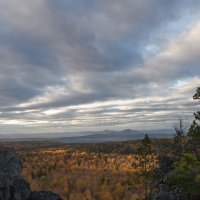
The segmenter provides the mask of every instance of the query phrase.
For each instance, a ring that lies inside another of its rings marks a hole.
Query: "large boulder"
[[[12,182],[12,181],[15,176],[19,176],[22,170],[22,163],[20,159],[17,155],[13,149],[7,148],[4,148],[0,149],[0,188],[9,186]]]
[[[30,188],[28,182],[27,182],[19,176],[22,170],[22,162],[13,149],[7,148],[1,148],[0,151],[0,200],[26,200],[27,195],[30,195]],[[21,189],[22,187],[24,192],[25,190],[27,194],[23,199],[23,195],[21,193],[22,189]],[[18,196],[20,196],[20,198],[14,198]]]
[[[31,193],[30,187],[29,183],[26,180],[21,177],[15,177],[13,180],[13,182],[11,186],[10,187],[10,191],[11,199],[18,200],[27,200],[29,197]]]
[[[46,191],[38,192],[31,192],[29,183],[23,178],[20,175],[20,174],[22,170],[22,163],[20,159],[13,149],[7,148],[1,148],[0,151],[0,200],[62,200],[62,198],[57,194],[50,192],[44,192]]]
[[[60,196],[59,195],[52,192],[42,191],[40,192],[32,192],[30,196],[29,200],[62,200]]]

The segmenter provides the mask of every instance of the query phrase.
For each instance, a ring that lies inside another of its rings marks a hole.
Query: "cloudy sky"
[[[106,129],[121,130],[126,128],[139,129],[150,129],[171,128],[179,116],[188,120],[192,119],[192,113],[199,108],[199,103],[192,100],[192,96],[200,83],[200,1],[196,0],[107,0],[11,0],[0,0],[0,133],[25,133],[60,132],[66,131],[71,132],[91,130],[102,130]]]

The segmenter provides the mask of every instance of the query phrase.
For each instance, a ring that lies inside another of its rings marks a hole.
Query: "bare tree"
[[[178,121],[174,126],[175,133],[174,135],[174,139],[175,145],[176,143],[178,157],[180,157],[182,154],[186,144],[186,137],[187,131],[189,126],[187,122],[182,119],[184,118],[179,117]]]

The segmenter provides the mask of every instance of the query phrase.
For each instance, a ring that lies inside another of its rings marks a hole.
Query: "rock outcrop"
[[[42,192],[32,192],[29,198],[29,200],[47,200],[45,199],[52,200],[62,200],[59,195],[58,195],[54,193],[45,191],[40,191]]]
[[[161,180],[153,185],[152,184],[151,192],[149,195],[148,200],[188,200],[188,198],[181,189],[170,185],[166,182],[164,177],[162,176],[169,173],[174,169],[173,165],[175,161],[175,158],[163,155],[158,157],[159,168],[157,170],[157,174],[158,172],[161,176],[162,177]]]
[[[20,174],[22,170],[22,163],[20,159],[14,150],[9,148],[3,148],[1,149],[0,150],[0,200],[62,200],[62,199],[59,195],[52,192],[47,192],[43,191],[39,192],[31,192],[30,186],[28,182],[23,178],[20,175]]]
[[[185,195],[184,194],[182,190],[178,188],[170,186],[165,182],[162,182],[158,184],[157,189],[157,190],[153,192],[149,195],[148,200],[188,200],[187,196]]]
[[[159,168],[160,173],[164,173],[164,174],[168,173],[174,169],[174,166],[173,165],[175,161],[175,159],[171,157],[162,155],[163,156],[159,156],[158,158]]]

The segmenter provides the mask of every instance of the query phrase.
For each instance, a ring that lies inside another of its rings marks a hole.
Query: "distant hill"
[[[124,141],[141,139],[143,138],[145,134],[147,134],[152,138],[168,138],[173,137],[173,130],[168,129],[154,130],[138,130],[124,129],[126,130],[118,131],[107,130],[101,131],[97,131],[83,132],[75,133],[75,136],[67,137],[70,133],[65,133],[35,134],[8,134],[0,135],[0,140],[5,141],[36,141],[47,140],[66,143],[98,143],[107,142]],[[72,135],[71,132],[70,135]]]
[[[67,137],[55,138],[54,140],[59,142],[70,143],[99,143],[106,142],[125,141],[141,139],[143,138],[145,134],[147,134],[152,138],[169,138],[173,137],[173,131],[171,130],[165,130],[145,131],[140,131],[136,130],[126,129],[127,130],[117,131],[110,131],[108,130],[104,131],[94,134],[85,136],[73,137]]]

